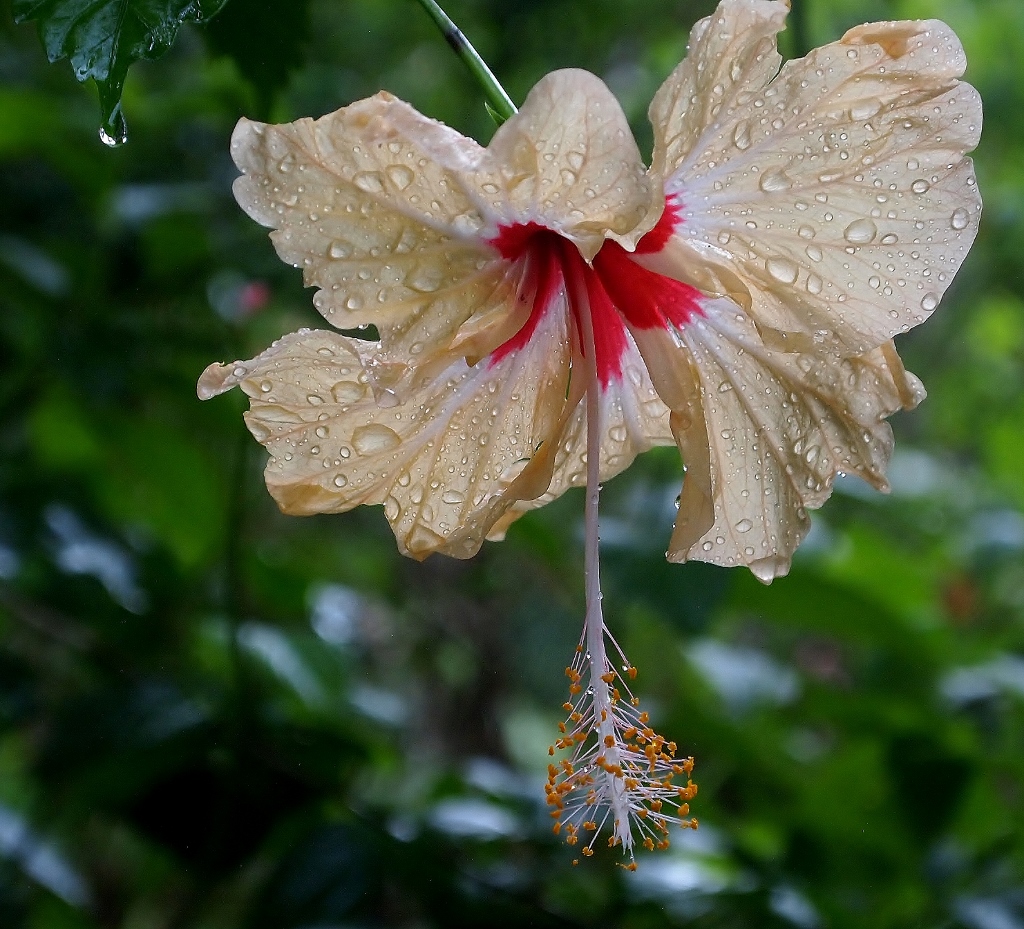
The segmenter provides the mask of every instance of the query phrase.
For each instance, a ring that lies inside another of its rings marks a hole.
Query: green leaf
[[[69,57],[77,79],[82,82],[92,77],[99,91],[102,123],[100,136],[108,144],[119,144],[126,139],[126,130],[120,104],[123,85],[130,66],[139,60],[160,58],[169,48],[183,22],[200,22],[218,12],[227,0],[13,0],[12,7],[16,23],[36,20],[43,45],[50,62]]]

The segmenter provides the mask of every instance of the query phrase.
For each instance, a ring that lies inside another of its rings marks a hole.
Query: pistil
[[[591,856],[600,830],[611,820],[610,846],[619,845],[631,858],[625,868],[636,869],[632,857],[635,840],[649,849],[667,848],[669,823],[696,829],[696,819],[685,819],[697,787],[689,779],[693,760],[675,760],[676,745],[654,732],[627,684],[637,673],[605,626],[600,582],[599,543],[600,457],[603,432],[602,380],[600,376],[594,300],[608,300],[597,275],[568,243],[560,243],[561,265],[583,360],[587,410],[587,471],[585,517],[585,582],[586,608],[583,634],[573,662],[566,670],[573,699],[564,705],[569,719],[560,725],[563,735],[551,749],[573,749],[572,758],[550,765],[547,792],[556,834],[563,834],[570,847],[587,838],[581,854]],[[607,652],[610,643],[623,670],[616,671]],[[673,777],[687,775],[685,787],[673,784]],[[589,686],[581,693],[584,679]]]

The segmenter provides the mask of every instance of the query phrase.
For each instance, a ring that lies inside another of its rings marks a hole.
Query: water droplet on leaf
[[[103,121],[98,132],[101,142],[108,147],[117,147],[127,142],[127,126],[119,103],[114,109]]]

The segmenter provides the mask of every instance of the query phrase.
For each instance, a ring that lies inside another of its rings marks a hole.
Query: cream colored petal
[[[975,89],[957,80],[966,66],[962,48],[950,29],[938,21],[865,25],[801,60],[789,62],[766,88],[760,75],[749,88],[736,88],[718,112],[702,112],[704,127],[690,150],[666,141],[675,128],[656,124],[656,160],[668,157],[666,191],[682,203],[681,224],[666,249],[643,263],[713,292],[724,293],[752,311],[759,327],[781,335],[765,335],[799,350],[833,341],[842,353],[864,353],[924,320],[935,308],[974,241],[981,208],[971,161],[963,156],[977,144],[981,125],[981,104]]]
[[[361,504],[382,504],[402,552],[421,559],[436,550],[460,558],[473,556],[496,520],[519,498],[536,496],[548,487],[568,382],[568,346],[564,306],[546,314],[529,345],[496,363],[470,367],[462,360],[417,372],[414,386],[397,392],[414,397],[405,404],[390,394],[372,395],[367,374],[375,359],[376,345],[326,331],[303,331],[285,337],[256,359],[208,368],[200,381],[199,394],[205,398],[239,384],[252,400],[246,420],[252,433],[272,454],[265,473],[268,488],[284,512],[295,515],[346,511]]]
[[[583,70],[562,70],[547,75],[533,88],[519,113],[499,128],[488,149],[501,169],[507,201],[506,221],[535,221],[555,230],[575,242],[586,259],[592,259],[608,237],[632,251],[637,240],[655,224],[663,209],[663,196],[657,178],[648,177],[625,116],[616,99],[600,79]]]
[[[642,344],[656,385],[684,399],[673,425],[687,468],[677,524],[670,546],[670,561],[700,560],[727,566],[745,563],[764,582],[787,572],[792,554],[810,526],[806,510],[820,506],[830,494],[836,473],[855,473],[878,488],[887,489],[884,472],[893,445],[886,417],[896,410],[915,405],[924,395],[918,380],[905,372],[891,343],[860,357],[844,358],[822,354],[778,352],[766,347],[749,317],[731,302],[708,301],[706,318],[693,321],[681,334],[683,349],[672,354],[671,334],[651,331]],[[657,357],[648,344],[655,339],[668,344]]]
[[[691,32],[686,57],[662,85],[651,103],[649,116],[655,131],[653,170],[660,176],[666,177],[673,173],[691,152],[703,150],[708,144],[709,127],[725,122],[753,94],[765,88],[778,72],[782,60],[776,49],[775,36],[783,27],[789,4],[772,0],[724,0],[713,15],[697,21]]]
[[[313,302],[328,321],[340,328],[377,325],[383,351],[391,359],[424,357],[448,347],[469,316],[502,318],[515,289],[509,265],[488,242],[506,226],[534,222],[561,231],[591,257],[608,235],[630,246],[655,223],[663,207],[659,184],[647,176],[621,109],[601,80],[580,70],[550,74],[533,89],[521,111],[500,129],[488,150],[383,92],[321,118],[274,126],[240,119],[232,138],[231,153],[242,173],[233,187],[239,204],[257,221],[274,229],[270,237],[283,260],[303,269],[305,283],[319,287]]]
[[[602,429],[600,480],[607,481],[626,469],[639,454],[653,447],[674,444],[674,438],[669,422],[670,412],[655,390],[645,365],[632,338],[627,334],[628,345],[622,359],[622,381],[613,380],[601,391]],[[582,401],[582,378],[574,378],[572,392],[566,405],[567,416],[559,431],[561,438],[558,444],[551,481],[544,493],[536,498],[516,502],[487,536],[493,540],[501,539],[512,522],[528,511],[538,508],[558,498],[571,487],[581,487],[586,485],[587,424],[586,403]],[[582,370],[583,363],[579,360],[577,370]]]
[[[243,173],[234,184],[235,197],[252,218],[276,230],[270,235],[282,259],[303,269],[305,283],[319,287],[313,302],[328,321],[343,329],[372,324],[379,328],[384,350],[395,355],[423,356],[448,344],[464,318],[484,307],[503,304],[508,298],[507,265],[477,236],[484,223],[484,187],[501,183],[484,148],[383,92],[316,120],[304,119],[286,125],[267,125],[240,119],[231,141],[232,156]]]

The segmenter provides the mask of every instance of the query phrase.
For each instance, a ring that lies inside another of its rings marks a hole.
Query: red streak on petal
[[[635,250],[636,254],[648,254],[661,251],[677,227],[682,224],[681,213],[682,205],[671,196],[666,197],[665,208],[656,225],[639,240]]]
[[[636,263],[625,250],[615,243],[607,241],[594,261],[594,269],[615,306],[629,324],[639,329],[668,328],[670,324],[682,329],[695,315],[703,315],[700,303],[700,292],[691,286],[649,270]]]
[[[628,347],[625,327],[597,273],[584,263],[579,253],[574,251],[576,264],[585,281],[594,333],[596,364],[599,382],[606,388],[611,380],[621,381],[622,369],[622,359]]]
[[[696,315],[702,315],[699,290],[640,266],[618,243],[606,242],[590,267],[573,245],[554,231],[532,222],[501,227],[490,243],[508,262],[525,262],[517,299],[523,304],[530,304],[530,312],[521,328],[488,356],[492,366],[529,343],[561,287],[565,288],[569,310],[578,334],[583,331],[580,322],[584,294],[593,323],[597,373],[602,388],[622,378],[622,360],[629,346],[625,323],[639,329],[682,327]],[[679,204],[669,198],[659,223],[639,241],[636,253],[650,254],[661,250],[679,223]]]
[[[506,258],[512,261],[525,260],[526,266],[517,299],[523,303],[532,302],[530,314],[520,330],[491,353],[490,364],[496,364],[513,352],[525,346],[533,335],[552,301],[562,279],[559,258],[560,236],[535,223],[501,227],[497,237],[490,242]]]
[[[499,227],[498,235],[489,240],[489,244],[493,247],[505,258],[512,261],[519,260],[532,245],[536,245],[535,240],[539,237],[558,236],[550,230],[534,222],[524,224],[517,224]]]

